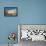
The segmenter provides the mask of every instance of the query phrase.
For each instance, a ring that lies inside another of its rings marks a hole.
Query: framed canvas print
[[[4,16],[10,16],[11,17],[18,16],[18,8],[16,7],[4,7]]]

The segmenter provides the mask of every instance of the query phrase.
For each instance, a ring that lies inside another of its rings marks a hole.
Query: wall
[[[27,24],[25,23],[30,24],[46,24],[46,20],[45,22],[46,16],[46,0],[26,0],[22,3],[21,8],[22,12],[21,15],[22,13],[21,18],[21,24]]]
[[[0,13],[0,39],[0,44],[7,44],[8,42],[7,35],[8,37],[9,32],[12,32],[10,31],[14,32],[18,32],[17,28],[17,24],[46,24],[46,0],[0,0],[0,1],[9,3],[10,2],[15,2],[15,5],[7,5],[7,4],[0,6],[0,10],[2,10],[0,12],[2,11],[3,13],[4,7],[8,7],[11,6],[9,7],[14,6],[16,7],[17,5],[18,9],[18,17],[4,17],[4,14]]]

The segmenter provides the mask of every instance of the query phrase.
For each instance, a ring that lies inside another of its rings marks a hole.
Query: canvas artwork
[[[4,7],[4,16],[18,16],[18,8],[16,7]]]

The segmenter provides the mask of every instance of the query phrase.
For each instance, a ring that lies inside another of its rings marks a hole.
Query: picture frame
[[[4,7],[4,16],[13,17],[19,16],[18,15],[18,7]]]

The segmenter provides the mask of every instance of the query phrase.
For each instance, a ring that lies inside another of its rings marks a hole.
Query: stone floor
[[[31,40],[26,41],[22,40],[21,39],[20,46],[46,46],[46,42],[44,41],[36,41],[32,42]]]
[[[46,46],[46,42],[44,41],[36,41],[32,42],[31,40],[25,41],[26,40],[21,40],[19,44],[15,44],[14,46]],[[8,46],[8,44],[0,44],[0,46]],[[10,44],[10,46],[11,46],[11,45]]]

